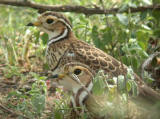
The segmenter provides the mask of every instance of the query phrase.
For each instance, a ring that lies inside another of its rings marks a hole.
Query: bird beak
[[[59,79],[60,79],[64,78],[66,74],[57,74],[53,75],[47,78],[52,79],[56,79],[54,78]]]
[[[37,26],[38,27],[42,25],[43,24],[39,21],[37,21],[33,23],[28,23],[27,26]]]

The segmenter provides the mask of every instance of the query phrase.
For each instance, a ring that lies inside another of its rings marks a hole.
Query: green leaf
[[[92,87],[93,94],[98,95],[100,95],[104,93],[106,85],[104,77],[104,72],[103,71],[99,71],[96,75],[94,79],[93,80],[93,89]]]
[[[151,3],[152,5],[151,0],[141,0],[147,5],[151,5]]]
[[[160,35],[160,28],[156,28],[154,31],[154,35],[158,37],[159,39]]]
[[[47,43],[49,38],[48,39],[48,34],[44,33],[41,37],[44,45],[48,44]]]
[[[139,60],[138,62],[137,57],[132,57],[131,61],[133,66],[134,66],[134,69],[138,69],[139,65]]]
[[[136,97],[137,95],[138,97],[138,88],[136,82],[134,80],[130,80],[130,81],[132,85],[132,96]]]
[[[117,14],[116,16],[120,22],[124,25],[128,25],[129,24],[128,17],[122,14]]]
[[[95,95],[99,95],[103,94],[105,85],[104,80],[104,79],[99,78],[94,80],[94,85],[92,89],[92,90]]]
[[[125,56],[120,57],[122,58],[123,63],[127,65],[128,63],[129,65],[129,61],[127,57]]]
[[[122,12],[127,10],[129,6],[127,5],[129,4],[122,4],[121,8],[120,6],[119,12]]]
[[[132,88],[132,85],[130,81],[131,80],[127,81],[127,86],[126,84],[127,90],[127,92],[130,92]]]
[[[123,75],[119,75],[118,78],[118,82],[117,86],[118,84],[118,88],[122,93],[124,91],[126,87],[125,80],[124,76]]]
[[[57,119],[63,119],[62,113],[59,111],[55,111],[54,114],[54,118]]]
[[[132,68],[130,67],[128,68],[127,69],[127,76],[126,74],[127,78],[128,79],[134,80],[134,73]]]
[[[31,99],[32,104],[34,109],[36,113],[40,115],[43,111],[45,108],[45,95],[39,94],[35,94],[37,95],[33,95]]]
[[[112,41],[112,32],[111,28],[106,28],[106,32],[105,30],[104,33],[102,36],[102,40],[103,44],[101,45],[105,45],[104,46],[111,43]]]
[[[39,30],[38,32],[35,32],[34,35],[36,38],[35,43],[38,43],[40,35],[40,34]]]
[[[143,11],[145,12],[141,12],[140,16],[141,20],[145,20],[146,16],[147,18],[147,13],[149,12]]]
[[[100,40],[98,36],[99,36],[98,31],[98,30],[97,26],[93,26],[92,30],[92,34],[90,35],[92,35],[93,43],[94,43],[96,47],[100,48],[101,47],[100,42]]]
[[[149,36],[148,38],[149,34],[148,31],[144,30],[138,30],[136,34],[137,34],[137,39],[138,43],[144,51],[145,50],[147,49],[147,43],[148,45]]]

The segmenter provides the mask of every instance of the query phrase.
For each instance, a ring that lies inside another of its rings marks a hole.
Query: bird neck
[[[85,88],[83,87],[79,88],[78,90],[73,92],[73,94],[71,98],[72,103],[74,108],[76,109],[76,107],[83,107],[84,105],[85,100],[86,100],[91,93],[93,85],[93,82],[91,81],[87,84],[86,84]]]
[[[66,28],[54,30],[53,32],[48,33],[49,37],[48,45],[52,45],[51,44],[56,42],[59,41],[64,40],[62,39],[67,39],[71,31],[68,27],[64,27]]]
[[[112,103],[109,103],[108,100],[107,95],[97,95],[91,94],[93,95],[89,95],[85,102],[85,106],[87,110],[91,115],[92,116],[97,119],[104,119],[104,118],[107,114],[108,113],[108,109],[110,109],[111,111],[112,107],[111,109],[107,107]],[[109,113],[110,115],[110,112]]]

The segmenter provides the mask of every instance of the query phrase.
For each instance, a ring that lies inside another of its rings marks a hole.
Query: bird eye
[[[81,73],[81,69],[75,69],[74,72],[75,75],[79,75]]]
[[[49,24],[53,23],[54,20],[52,19],[48,19],[45,21]]]

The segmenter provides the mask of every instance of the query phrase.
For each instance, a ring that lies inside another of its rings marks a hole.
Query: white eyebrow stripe
[[[72,29],[70,25],[63,19],[59,18],[59,21],[63,22],[72,32]]]
[[[56,38],[53,38],[52,40],[52,37],[48,43],[48,46],[54,42],[59,41],[57,40],[61,40],[61,39],[66,37],[68,33],[69,32],[67,28],[66,28],[62,35]]]
[[[79,96],[79,103],[82,107],[83,106],[83,102],[86,97],[86,96],[90,95],[88,93],[89,91],[90,93],[93,87],[93,84],[91,80],[87,88],[88,92],[86,90],[83,90]]]

